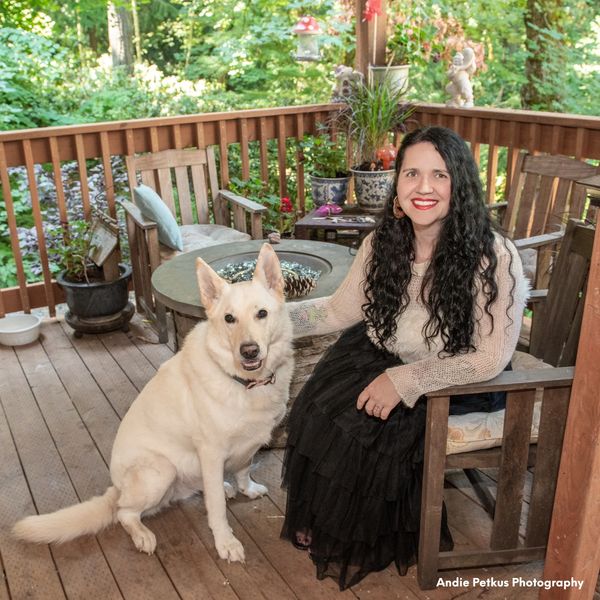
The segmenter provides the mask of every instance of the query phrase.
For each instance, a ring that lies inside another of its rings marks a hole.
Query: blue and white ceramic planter
[[[362,171],[351,169],[354,177],[356,199],[359,207],[365,212],[374,213],[380,212],[388,201],[394,196],[395,169],[380,171]]]
[[[343,206],[346,201],[347,194],[350,177],[338,178],[324,178],[311,175],[310,179],[311,185],[311,191],[313,202],[315,207],[332,203]]]

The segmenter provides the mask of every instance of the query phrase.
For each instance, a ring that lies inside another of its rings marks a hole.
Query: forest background
[[[355,44],[354,0],[125,0],[111,3],[104,0],[3,0],[0,9],[0,130],[239,109],[328,102],[333,85],[333,68],[339,64],[353,65]],[[484,66],[474,78],[476,105],[598,115],[600,92],[600,20],[598,0],[390,0],[389,6],[391,34],[399,28],[409,35],[412,50],[410,99],[425,102],[444,102],[449,53],[447,40],[455,35],[479,45],[484,53]],[[303,14],[315,15],[323,29],[323,60],[315,63],[299,63],[292,58],[295,42],[292,27]],[[110,52],[120,45],[122,68],[114,68]]]
[[[328,102],[333,91],[335,65],[353,65],[355,48],[355,0],[71,0],[0,0],[0,131],[58,125]],[[600,18],[597,0],[388,0],[389,37],[407,44],[411,58],[409,100],[424,102],[445,102],[446,71],[453,52],[467,41],[478,49],[481,65],[474,78],[475,104],[483,106],[597,115],[600,95]],[[17,167],[10,174],[19,238],[28,282],[39,280],[41,272],[26,173]],[[241,182],[231,164],[232,189],[269,206],[268,224],[290,229],[294,214],[282,213],[276,169],[265,186],[259,178]],[[54,247],[60,248],[63,233],[58,214],[52,170],[49,165],[36,165],[36,176],[51,261]],[[316,17],[323,29],[321,62],[298,62],[293,57],[296,40],[291,28],[306,13]],[[0,192],[0,288],[16,285],[16,272],[5,209]],[[70,221],[81,217],[80,185],[76,163],[62,165]],[[89,187],[92,198],[102,201],[104,180],[101,163],[88,160]],[[116,187],[127,184],[121,159],[115,156],[112,167]],[[296,172],[288,174],[288,191],[294,203]],[[50,264],[54,273],[60,269],[58,259]],[[277,147],[269,149],[276,166]],[[485,169],[485,154],[480,168]]]

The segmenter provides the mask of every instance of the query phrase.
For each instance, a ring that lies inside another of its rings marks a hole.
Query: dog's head
[[[284,304],[284,282],[278,257],[269,244],[264,244],[260,251],[252,281],[230,284],[216,274],[211,267],[198,257],[196,264],[196,270],[201,300],[208,318],[208,329],[209,350],[225,371],[246,378],[260,378],[274,370],[277,357],[273,357],[275,344],[280,346],[278,354],[287,353],[291,337],[291,325]]]

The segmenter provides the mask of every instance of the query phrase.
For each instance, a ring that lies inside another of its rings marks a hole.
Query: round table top
[[[262,245],[267,242],[263,240],[253,240],[246,242],[238,242],[214,246],[181,254],[159,266],[152,275],[152,286],[156,299],[167,307],[180,313],[190,316],[205,318],[205,313],[201,304],[195,269],[196,258],[200,257],[216,270],[228,263],[244,260],[257,256]],[[322,267],[322,273],[318,280],[316,288],[298,300],[328,296],[332,294],[341,283],[354,259],[355,251],[346,246],[310,240],[283,240],[278,244],[274,244],[273,248],[281,260],[294,261],[298,255],[306,255],[306,261]]]

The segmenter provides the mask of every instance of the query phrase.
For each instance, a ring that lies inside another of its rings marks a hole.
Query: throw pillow
[[[144,217],[157,223],[158,237],[160,242],[165,245],[176,250],[183,251],[183,242],[181,232],[175,219],[168,208],[157,193],[150,187],[142,184],[134,189],[134,199],[136,204]]]

